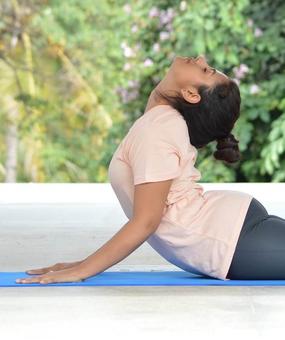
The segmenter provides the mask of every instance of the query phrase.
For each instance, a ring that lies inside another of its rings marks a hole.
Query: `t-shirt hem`
[[[227,281],[231,279],[225,277],[227,276],[227,275],[232,261],[237,244],[242,227],[251,201],[254,197],[252,195],[248,200],[247,199],[243,205],[242,204],[241,212],[238,218],[237,219],[236,224],[234,230],[237,232],[235,232],[232,240],[228,247],[228,250],[225,256],[225,260],[220,270],[221,274],[219,278],[222,280]]]

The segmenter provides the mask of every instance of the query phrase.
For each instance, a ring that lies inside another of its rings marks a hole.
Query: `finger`
[[[36,283],[42,280],[42,278],[40,277],[36,277],[34,278],[22,278],[16,279],[16,283],[28,283],[28,284],[32,283]]]
[[[34,269],[26,271],[25,273],[30,274],[44,274],[48,272],[49,270],[50,272],[50,267],[46,267],[44,268]]]
[[[43,279],[38,282],[41,284],[47,284],[55,282],[51,279]]]

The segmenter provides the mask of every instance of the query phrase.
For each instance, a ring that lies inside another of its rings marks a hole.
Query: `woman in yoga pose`
[[[204,56],[194,57],[175,57],[165,76],[150,94],[145,111],[134,123],[115,151],[109,165],[108,173],[111,185],[129,221],[103,246],[84,260],[71,263],[58,263],[57,265],[26,272],[30,274],[40,274],[40,276],[19,280],[19,283],[76,281],[98,274],[127,257],[146,240],[164,259],[176,266],[193,273],[225,280],[234,279],[285,279],[285,267],[281,260],[285,250],[285,220],[275,215],[269,215],[261,203],[248,193],[231,190],[212,190],[204,192],[203,187],[196,182],[201,178],[201,173],[195,166],[198,150],[213,141],[217,141],[217,149],[213,154],[216,159],[231,164],[241,159],[237,141],[231,132],[240,114],[240,93],[237,84],[223,73],[209,66]]]
[[[229,125],[234,124],[239,115],[240,103],[240,94],[237,86],[223,73],[208,65],[205,57],[200,56],[195,59],[187,57],[177,57],[175,70],[171,78],[171,71],[166,78],[162,81],[152,93],[148,105],[148,109],[162,103],[169,104],[180,112],[187,123],[192,145],[198,148],[208,144],[212,140],[217,140],[217,149],[214,153],[215,158],[229,163],[233,163],[241,158],[237,142],[232,133],[228,133],[228,138],[217,138],[222,135],[223,130],[230,131]],[[230,279],[285,279],[285,270],[281,255],[285,253],[285,219],[268,213],[266,208],[253,196],[242,224],[240,233],[229,269],[226,277]],[[177,91],[180,82],[181,87],[188,83],[190,75],[192,86],[188,86],[188,93],[181,91],[183,96],[168,96],[165,92]],[[192,67],[188,77],[187,68]]]

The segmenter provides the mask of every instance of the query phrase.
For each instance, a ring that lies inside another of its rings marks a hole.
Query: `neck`
[[[164,99],[159,96],[158,91],[163,94],[168,95],[166,94],[173,95],[178,90],[177,85],[172,80],[170,76],[166,76],[168,77],[164,77],[157,85],[152,92],[152,95],[155,101],[160,104],[168,104],[168,102]]]
[[[145,112],[149,110],[151,108],[157,105],[165,104],[169,104],[170,103],[163,98],[161,98],[158,92],[158,91],[163,94],[167,94],[168,91],[172,92],[174,87],[173,85],[170,89],[168,82],[169,84],[169,80],[165,78],[163,78],[152,91],[148,99],[147,105],[145,111]]]

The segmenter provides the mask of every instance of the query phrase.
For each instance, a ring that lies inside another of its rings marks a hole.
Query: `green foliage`
[[[275,1],[273,4],[270,0],[256,1],[243,0],[235,1],[206,0],[202,2],[196,1],[171,1],[145,2],[132,3],[132,20],[140,24],[139,31],[131,36],[129,45],[134,46],[138,41],[142,42],[140,59],[150,58],[155,64],[143,79],[144,74],[139,76],[148,94],[157,82],[150,83],[149,78],[155,74],[159,74],[158,81],[169,66],[169,59],[174,55],[194,56],[205,53],[210,64],[238,81],[242,98],[241,115],[234,128],[233,132],[239,141],[239,146],[242,156],[241,162],[230,166],[215,160],[212,154],[215,150],[215,144],[208,145],[204,150],[200,150],[196,165],[202,173],[202,182],[251,181],[277,181],[284,180],[285,174],[284,162],[285,132],[284,120],[285,116],[285,84],[284,80],[285,60],[285,1]],[[173,9],[174,13],[172,20],[167,20],[162,23],[160,18],[155,15],[149,19],[149,15],[154,7],[160,11],[160,16],[167,17],[167,9]],[[159,34],[163,31],[169,32],[169,37],[161,40]],[[134,102],[135,107],[142,102],[142,111],[145,104],[140,98]],[[159,42],[160,52],[154,52],[154,45]],[[147,25],[143,24],[146,20],[150,21]],[[242,67],[245,71],[241,72]]]
[[[196,165],[202,175],[201,182],[250,181],[254,182],[271,181],[277,182],[285,180],[285,84],[284,80],[285,60],[285,3],[280,0],[236,0],[226,1],[212,0],[196,1],[160,0],[156,1],[90,0],[28,0],[24,2],[3,0],[0,4],[0,89],[2,94],[0,101],[0,181],[5,179],[5,163],[7,156],[6,136],[10,123],[18,126],[18,149],[17,182],[107,182],[107,168],[113,153],[133,122],[144,112],[149,94],[165,74],[174,55],[196,56],[205,53],[210,64],[238,81],[242,97],[241,114],[232,132],[238,138],[242,161],[230,166],[214,159],[215,143],[210,144],[199,153]],[[11,103],[17,106],[17,115],[11,114]]]

